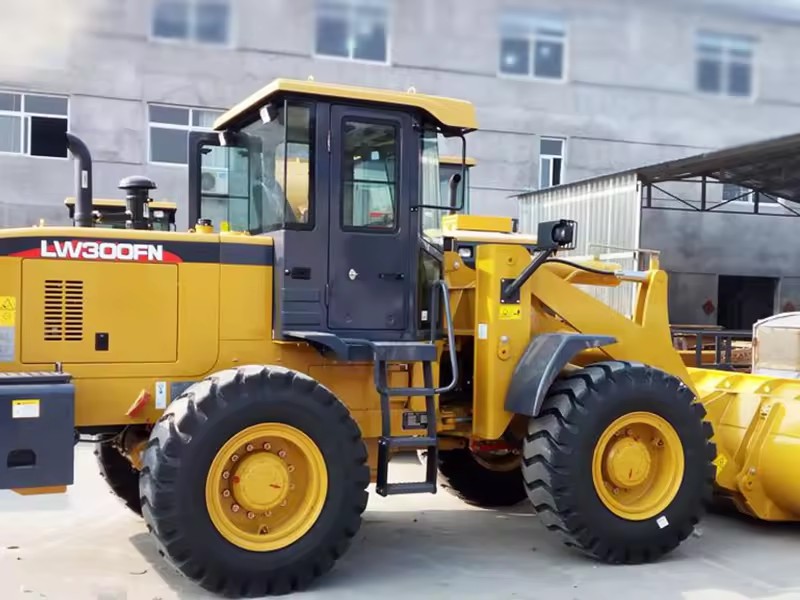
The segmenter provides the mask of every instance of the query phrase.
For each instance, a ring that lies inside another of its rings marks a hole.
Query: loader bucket
[[[715,462],[717,467],[716,482],[719,495],[730,499],[739,511],[760,519],[772,521],[800,521],[800,379],[779,379],[769,376],[702,369],[688,369],[700,401],[705,406],[709,420],[714,428],[718,456]]]

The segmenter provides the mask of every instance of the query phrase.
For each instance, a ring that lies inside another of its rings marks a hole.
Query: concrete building
[[[64,198],[72,192],[72,167],[61,142],[63,130],[72,130],[88,142],[95,160],[95,196],[118,197],[117,182],[130,173],[148,174],[160,186],[153,197],[186,203],[185,140],[190,130],[207,126],[216,114],[278,75],[401,89],[466,98],[476,104],[482,130],[469,137],[468,153],[479,161],[471,175],[472,212],[517,215],[513,194],[785,132],[800,117],[800,59],[794,51],[800,30],[800,12],[777,0],[491,0],[75,0],[68,2],[8,0],[11,6],[0,23],[0,226],[28,225],[43,217],[50,223],[65,222]],[[186,227],[186,211],[179,209],[178,227]]]

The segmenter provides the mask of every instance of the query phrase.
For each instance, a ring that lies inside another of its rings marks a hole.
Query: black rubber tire
[[[117,448],[109,443],[97,443],[94,452],[97,461],[101,477],[106,481],[112,493],[120,499],[125,505],[129,509],[139,516],[143,515],[142,511],[139,487],[139,473],[121,453]]]
[[[529,497],[541,520],[548,529],[560,533],[565,543],[603,562],[633,564],[653,561],[673,550],[691,534],[712,495],[715,473],[711,424],[705,421],[705,408],[694,400],[694,395],[680,380],[661,371],[644,365],[619,362],[598,363],[568,375],[554,384],[542,407],[539,417],[531,419],[524,446],[523,475]],[[618,417],[634,411],[647,411],[659,415],[672,425],[682,442],[684,454],[684,478],[675,498],[662,514],[638,521],[622,519],[606,508],[595,491],[592,476],[593,452],[600,435]]]
[[[474,455],[468,448],[438,451],[438,465],[440,486],[469,505],[485,508],[496,508],[513,506],[525,500],[527,496],[520,467],[507,471],[495,471],[487,468],[475,459]]]
[[[140,481],[144,517],[161,553],[184,575],[209,591],[237,597],[285,594],[306,588],[312,581],[330,570],[347,549],[359,529],[368,498],[366,489],[370,481],[366,446],[346,407],[328,390],[307,376],[280,367],[248,366],[220,372],[193,386],[171,404],[155,426],[143,455],[143,466]],[[234,434],[251,425],[264,422],[286,423],[300,429],[314,441],[322,452],[328,472],[328,494],[320,516],[306,535],[287,547],[271,552],[251,552],[226,541],[210,521],[205,501],[205,480],[212,460],[222,445]]]

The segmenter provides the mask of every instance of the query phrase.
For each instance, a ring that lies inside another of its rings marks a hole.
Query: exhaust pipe
[[[87,146],[80,138],[73,134],[66,132],[67,146],[72,156],[76,159],[75,176],[75,189],[76,199],[74,217],[74,224],[78,227],[93,227],[92,204],[92,162],[91,155]]]

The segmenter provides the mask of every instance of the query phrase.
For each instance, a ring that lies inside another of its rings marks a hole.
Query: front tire
[[[555,383],[543,405],[539,417],[531,419],[524,446],[523,474],[529,498],[546,527],[561,534],[566,543],[603,562],[632,564],[652,561],[671,551],[690,535],[712,493],[715,471],[712,461],[715,457],[711,426],[704,421],[705,411],[681,380],[645,365],[605,361],[575,372]]]
[[[251,596],[281,594],[306,588],[313,580],[330,570],[359,530],[366,503],[369,480],[366,449],[357,426],[342,403],[325,388],[304,375],[283,368],[250,366],[221,372],[190,388],[168,408],[153,430],[144,454],[140,485],[145,520],[161,551],[183,574],[209,591],[238,596]]]

